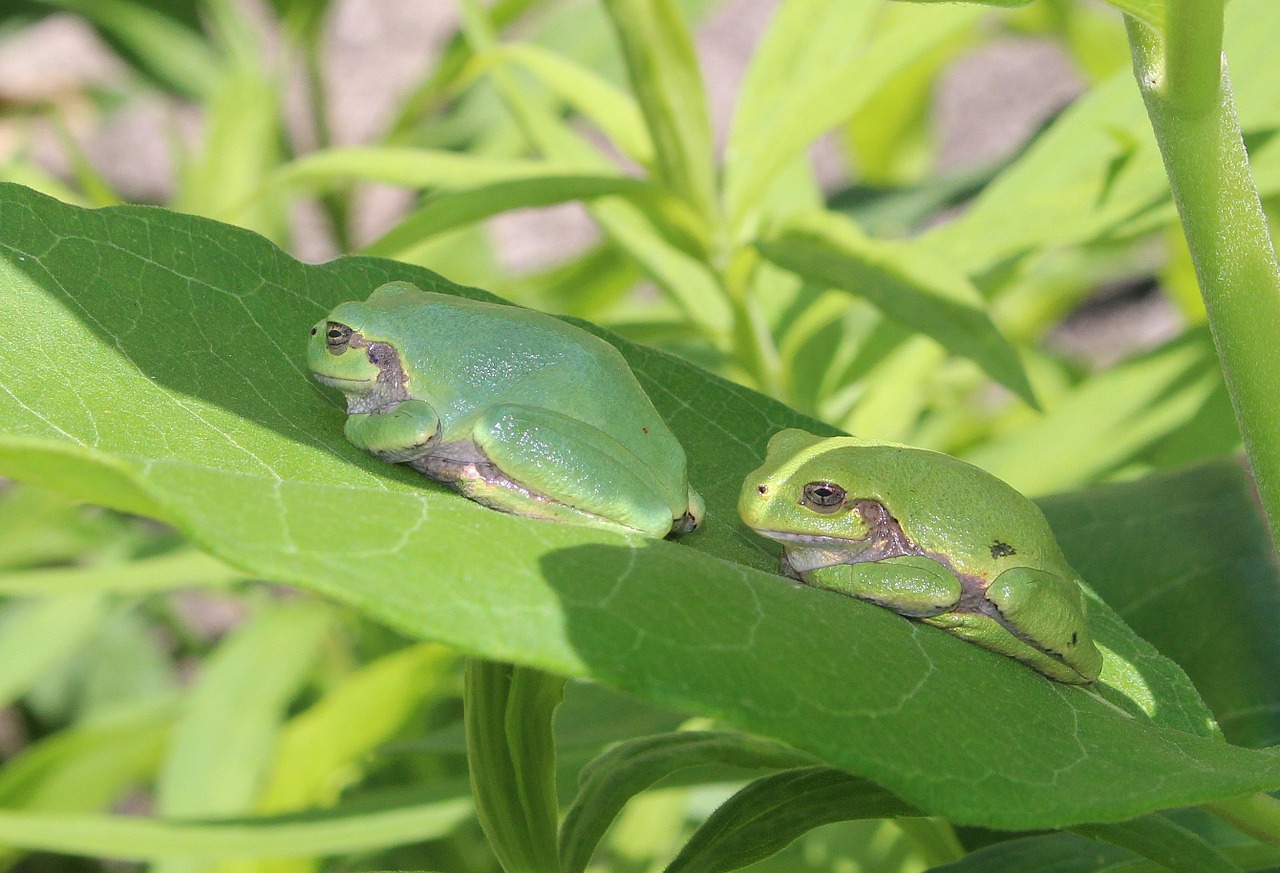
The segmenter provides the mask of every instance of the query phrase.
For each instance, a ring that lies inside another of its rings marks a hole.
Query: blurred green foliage
[[[727,132],[714,131],[692,33],[719,6],[707,0],[459,0],[457,29],[371,142],[338,147],[327,76],[330,2],[275,0],[252,13],[234,0],[22,0],[0,9],[0,40],[15,40],[45,15],[79,15],[127,69],[107,84],[32,96],[0,94],[0,176],[84,207],[131,201],[83,148],[84,135],[142,105],[168,112],[172,177],[158,181],[165,207],[251,228],[282,246],[398,258],[520,303],[598,323],[629,339],[670,351],[843,430],[940,449],[980,464],[1033,496],[1133,479],[1238,452],[1240,443],[1156,145],[1131,76],[1120,18],[1090,3],[1047,0],[1010,9],[854,0],[784,0],[752,55]],[[401,637],[353,609],[253,580],[194,549],[166,527],[115,512],[75,506],[36,489],[8,487],[0,499],[0,808],[35,846],[59,847],[72,828],[81,854],[131,860],[162,873],[435,870],[486,873],[500,868],[471,807],[461,710],[463,666],[451,650]],[[680,870],[919,871],[929,869],[1115,869],[1152,845],[1178,846],[1203,869],[1262,869],[1277,857],[1210,822],[1153,815],[1083,837],[1060,833],[1008,840],[917,817],[880,787],[730,731],[712,731],[692,759],[677,728],[717,725],[573,681],[556,716],[556,775],[570,819],[592,839],[561,846],[575,867],[604,870]],[[935,95],[951,64],[997,40],[1052,41],[1089,87],[1014,153],[983,166],[939,170]],[[1269,215],[1280,197],[1280,102],[1266,0],[1235,0],[1225,35],[1242,125]],[[508,267],[486,224],[495,215],[581,201],[599,233],[586,248],[532,273]],[[1142,626],[1143,591],[1121,613],[1192,673],[1207,701],[1228,700],[1243,743],[1275,742],[1275,718],[1246,710],[1272,703],[1272,682],[1203,665],[1205,643],[1182,650],[1161,616]],[[1240,538],[1250,616],[1215,630],[1261,640],[1256,615],[1274,615],[1273,574],[1254,518],[1222,531]],[[1092,322],[1125,323],[1140,309],[1165,313],[1163,337],[1097,360],[1072,350],[1067,338]],[[375,182],[412,191],[412,207],[376,238],[361,238],[360,203]],[[0,864],[17,871],[121,869],[37,851],[3,850]],[[1210,611],[1218,590],[1189,572],[1174,601]],[[810,149],[822,137],[838,151],[843,175],[819,183]],[[52,137],[67,169],[55,175],[37,157]],[[320,242],[301,233],[300,209],[323,215]],[[99,813],[151,813],[131,832]],[[602,778],[602,761],[634,780],[621,787]],[[1126,9],[1149,19],[1163,4],[1133,0]],[[194,137],[176,119],[191,106],[201,119]],[[752,825],[774,836],[752,845]]]

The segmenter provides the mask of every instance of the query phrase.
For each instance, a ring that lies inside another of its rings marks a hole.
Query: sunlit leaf
[[[693,835],[667,869],[667,873],[726,873],[771,856],[808,831],[831,822],[870,818],[888,818],[913,814],[912,808],[880,787],[841,771],[820,767],[789,771],[762,778],[748,785],[719,807]]]
[[[342,409],[304,370],[306,330],[340,301],[362,298],[381,282],[401,278],[443,292],[481,296],[413,266],[370,258],[301,265],[252,233],[189,216],[137,207],[82,211],[12,186],[0,186],[0,318],[25,325],[28,354],[0,357],[0,472],[108,504],[142,507],[171,521],[213,555],[256,576],[332,597],[413,636],[446,642],[472,654],[597,680],[666,706],[710,714],[744,731],[771,736],[883,786],[924,812],[1011,830],[1125,819],[1159,809],[1280,787],[1280,757],[1224,743],[1182,672],[1135,636],[1097,599],[1088,604],[1096,637],[1108,652],[1101,680],[1088,688],[1064,687],[1012,661],[869,604],[790,583],[776,575],[776,551],[740,524],[734,507],[744,475],[759,465],[769,436],[785,426],[831,431],[762,396],[661,353],[606,336],[617,345],[689,454],[691,483],[708,499],[707,524],[681,541],[660,541],[494,513],[404,470],[367,457],[340,437]],[[1077,515],[1058,515],[1058,532],[1065,540],[1090,527],[1093,495],[1071,496]],[[1166,527],[1162,517],[1134,515],[1125,530],[1128,543],[1146,542]]]
[[[579,873],[586,869],[593,853],[608,828],[631,798],[660,781],[682,772],[704,770],[712,765],[733,767],[748,770],[771,770],[810,764],[810,758],[782,744],[734,733],[688,731],[642,737],[610,747],[580,772],[578,794],[568,811],[561,829],[560,850],[562,869],[567,873]]]
[[[792,221],[779,236],[756,243],[763,256],[820,287],[836,288],[862,296],[893,318],[930,337],[955,354],[972,359],[991,376],[1034,405],[1034,398],[1016,350],[991,322],[979,294],[962,274],[952,271],[946,263],[892,242],[874,240],[864,235],[852,222],[834,212],[814,212]]]

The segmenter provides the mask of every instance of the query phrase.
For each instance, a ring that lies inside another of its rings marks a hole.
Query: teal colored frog
[[[782,572],[811,585],[863,599],[945,630],[985,648],[1019,660],[1055,680],[1079,685],[1098,678],[1103,661],[1090,633],[1080,579],[1067,562],[1039,508],[1017,490],[975,466],[938,452],[853,437],[822,438],[801,430],[781,430],[770,440],[764,465],[745,478],[738,509],[744,522],[758,533],[783,544]]]
[[[612,345],[577,327],[537,311],[423,291],[404,281],[378,287],[364,303],[345,302],[312,328],[308,352],[309,368],[319,381],[342,391],[347,400],[346,438],[378,459],[409,465],[481,504],[516,515],[626,529],[657,537],[694,530],[704,515],[704,501],[688,486],[685,452],[650,402],[619,352]]]

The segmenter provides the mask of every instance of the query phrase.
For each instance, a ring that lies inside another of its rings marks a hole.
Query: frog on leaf
[[[519,515],[635,531],[655,537],[692,531],[704,517],[704,502],[688,484],[684,450],[650,402],[620,353],[612,345],[580,328],[538,311],[424,291],[404,281],[379,286],[365,302],[343,303],[312,328],[307,361],[315,378],[345,394],[348,415],[344,431],[350,441],[376,458],[409,465],[485,506]]]
[[[787,429],[770,439],[764,464],[745,478],[738,511],[749,528],[783,545],[782,571],[805,583],[875,603],[1025,663],[1052,679],[1071,684],[1087,684],[1099,676],[1103,661],[1090,632],[1080,578],[1067,563],[1039,507],[1012,487],[977,467],[944,454],[897,444],[850,437],[822,438],[798,429]]]

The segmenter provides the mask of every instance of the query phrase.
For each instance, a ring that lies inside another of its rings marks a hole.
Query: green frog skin
[[[1065,559],[1041,511],[1032,501],[999,479],[974,466],[944,454],[897,444],[850,437],[822,438],[798,429],[780,431],[770,440],[764,465],[747,476],[740,495],[739,513],[749,528],[783,545],[782,572],[808,584],[875,603],[1022,662],[1060,683],[1085,684],[1099,677],[1103,660],[1091,636],[1080,579]]]
[[[423,291],[403,281],[377,287],[366,301],[341,304],[311,330],[307,361],[315,378],[345,394],[348,415],[343,432],[352,443],[380,460],[407,464],[484,505],[518,515],[627,530],[657,537],[693,531],[704,517],[704,502],[688,484],[685,453],[614,346],[585,331],[538,311]]]

